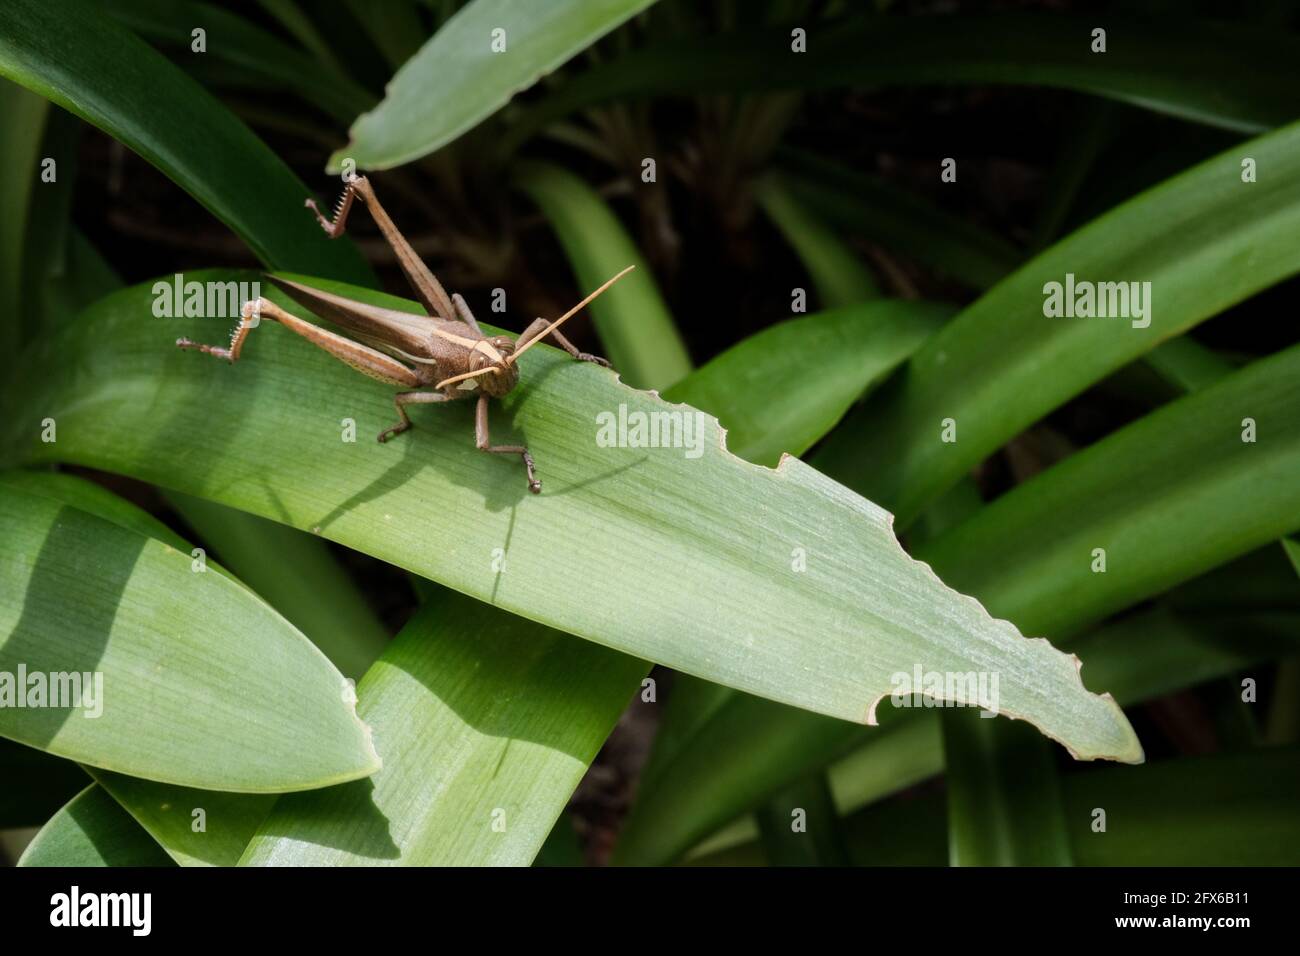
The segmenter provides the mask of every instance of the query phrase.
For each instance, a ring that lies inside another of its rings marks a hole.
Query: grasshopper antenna
[[[550,324],[539,334],[534,337],[521,348],[509,355],[505,359],[506,364],[512,364],[525,352],[552,332],[559,326],[577,313],[624,276],[635,268],[634,264],[629,266],[605,282],[562,316]]]
[[[542,332],[535,336],[521,348],[505,358],[505,364],[510,365],[521,355],[548,335],[564,322],[570,319],[624,276],[635,268],[635,264],[629,266],[608,280],[559,318],[546,327]],[[441,389],[447,385],[452,384],[488,373],[497,374],[501,371],[500,366],[491,365],[478,370],[464,373],[442,380],[435,385],[434,389]]]
[[[441,390],[444,386],[479,376],[486,373],[498,373],[500,369],[496,366],[487,366],[481,369],[460,374],[443,380],[437,383],[433,388]]]

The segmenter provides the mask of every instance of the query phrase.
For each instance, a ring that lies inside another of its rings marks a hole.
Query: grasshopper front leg
[[[494,446],[490,444],[488,415],[490,395],[480,394],[476,410],[476,445],[479,450],[495,454],[516,454],[520,455],[527,471],[529,491],[534,494],[541,493],[541,482],[536,477],[534,460],[524,445],[504,445]]]
[[[557,330],[552,330],[549,336],[561,347],[577,360],[594,363],[606,368],[613,368],[608,360],[590,353],[580,351],[575,345]],[[517,340],[517,349],[520,349],[530,341],[536,338],[550,323],[545,318],[538,318],[527,327]]]
[[[402,433],[413,426],[405,409],[406,404],[430,404],[451,401],[452,397],[442,391],[417,391],[401,393],[394,397],[394,405],[400,417],[398,424],[383,431],[379,434],[377,439],[380,443],[384,443],[390,438]]]

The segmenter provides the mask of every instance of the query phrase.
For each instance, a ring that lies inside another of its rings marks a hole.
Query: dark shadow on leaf
[[[401,850],[394,841],[388,817],[376,804],[374,780],[368,778],[317,790],[282,795],[259,832],[262,838],[284,838],[323,846],[376,861],[401,859]]]
[[[136,563],[148,539],[72,507],[61,506],[53,516],[27,579],[20,618],[0,647],[0,672],[17,675],[21,665],[29,675],[80,674],[81,680],[99,670],[121,600]],[[84,710],[69,706],[7,708],[3,718],[7,735],[39,748],[48,747],[69,719],[83,719]],[[112,676],[106,674],[104,683],[111,686]]]
[[[583,480],[559,487],[549,493],[557,496],[570,494],[613,478],[626,471],[640,466],[648,459],[649,455],[643,455],[637,459]]]
[[[93,847],[94,853],[108,867],[173,867],[175,863],[136,821],[101,788],[96,786],[73,800],[67,807],[67,815],[76,823],[79,837]],[[82,850],[68,855],[83,859],[91,855]],[[71,862],[66,858],[59,862]]]

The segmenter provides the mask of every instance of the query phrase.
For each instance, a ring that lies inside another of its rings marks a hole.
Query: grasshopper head
[[[496,336],[486,339],[495,355],[476,350],[470,357],[470,371],[476,371],[492,366],[498,369],[497,373],[478,376],[476,380],[483,392],[494,397],[501,397],[509,393],[518,383],[518,367],[505,359],[514,352],[515,342],[507,336]]]

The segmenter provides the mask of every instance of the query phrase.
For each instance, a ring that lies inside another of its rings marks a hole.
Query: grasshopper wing
[[[431,334],[442,323],[428,316],[373,306],[276,276],[266,275],[267,279],[301,305],[317,315],[343,328],[363,342],[388,351],[428,357]]]

